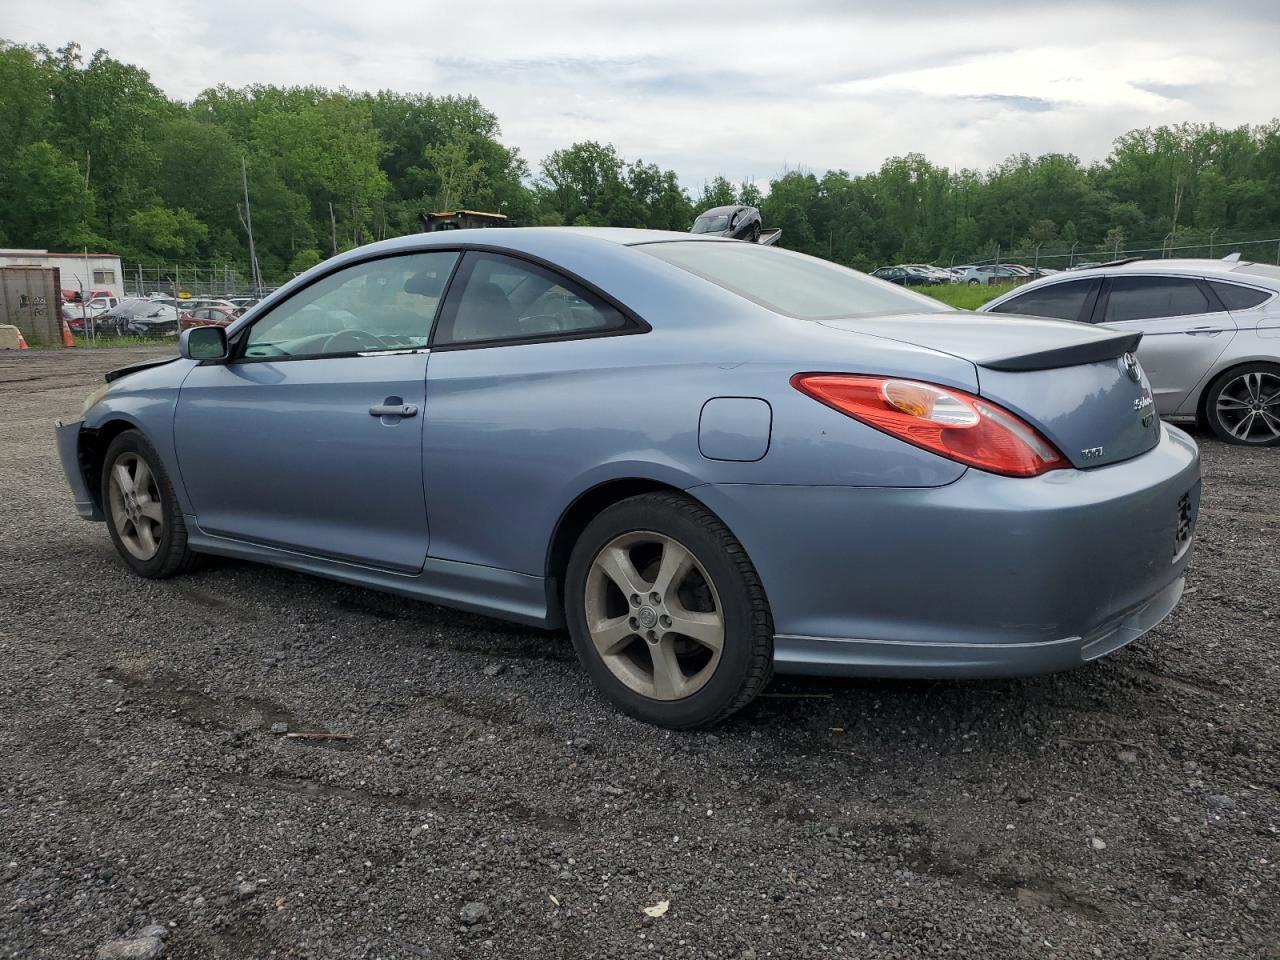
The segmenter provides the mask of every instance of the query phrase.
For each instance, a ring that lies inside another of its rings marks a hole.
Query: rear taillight
[[[791,383],[797,389],[836,410],[899,439],[952,460],[993,473],[1014,477],[1031,477],[1070,465],[1060,452],[1034,428],[1007,411],[967,392],[911,380],[868,376],[814,373],[793,375]]]

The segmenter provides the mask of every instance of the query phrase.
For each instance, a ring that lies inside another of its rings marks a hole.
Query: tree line
[[[229,261],[249,272],[240,163],[247,169],[257,251],[264,278],[275,283],[337,252],[369,241],[418,231],[422,210],[464,208],[504,212],[515,225],[601,225],[687,230],[698,210],[739,201],[760,207],[766,225],[783,227],[783,245],[864,269],[891,262],[942,262],[1020,246],[1055,251],[1077,244],[1117,249],[1134,238],[1198,236],[1210,231],[1261,231],[1280,226],[1280,120],[1229,129],[1189,123],[1130,131],[1119,137],[1105,161],[1087,164],[1070,154],[1016,155],[989,170],[947,169],[916,153],[888,159],[873,173],[786,171],[762,187],[716,177],[692,195],[669,168],[621,157],[611,145],[585,141],[554,151],[533,169],[517,149],[503,144],[498,118],[474,97],[258,85],[208,88],[188,104],[167,97],[141,68],[70,43],[59,49],[0,42],[0,245],[74,250],[86,247],[116,251],[126,262]]]

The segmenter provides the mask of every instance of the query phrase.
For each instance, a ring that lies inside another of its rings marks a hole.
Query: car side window
[[[991,312],[1023,315],[1070,320],[1086,319],[1082,315],[1095,282],[1091,278],[1051,284],[1026,291],[992,308]]]
[[[1214,311],[1195,279],[1178,277],[1136,276],[1112,277],[1104,319],[1107,323],[1184,316]]]
[[[1227,282],[1212,280],[1208,282],[1227,310],[1246,310],[1259,305],[1271,296],[1270,292]]]
[[[248,331],[241,357],[248,359],[279,358],[314,358],[426,347],[441,296],[460,254],[454,250],[401,255],[362,262],[334,272],[296,293],[257,320]]]
[[[468,252],[465,257],[442,313],[432,344],[438,346],[487,343],[598,334],[621,330],[628,326],[628,320],[618,309],[564,276],[533,263],[494,253]]]

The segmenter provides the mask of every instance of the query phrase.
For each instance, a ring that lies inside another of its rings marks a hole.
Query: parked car
[[[242,314],[251,307],[257,304],[261,298],[253,297],[230,297],[226,300],[234,309],[235,315],[238,316]]]
[[[123,562],[146,578],[177,575],[205,552],[255,560],[547,628],[566,627],[585,669],[604,696],[634,716],[681,729],[716,721],[750,701],[779,672],[918,677],[996,676],[1067,668],[1116,650],[1157,624],[1179,601],[1201,490],[1198,449],[1185,433],[1145,417],[1148,382],[1125,358],[1136,337],[1075,324],[956,312],[930,298],[816,258],[732,240],[644,230],[516,228],[412,235],[352,250],[309,270],[233,325],[184,330],[177,356],[118,370],[86,401],[82,418],[57,428],[58,450],[80,515],[105,521]]]
[[[99,331],[113,333],[118,336],[137,336],[150,337],[173,336],[178,333],[178,310],[164,303],[143,298],[128,298],[97,318],[96,323]]]
[[[90,320],[98,318],[119,305],[120,301],[114,296],[109,295],[94,298],[86,302],[76,301],[63,303],[60,313],[62,318],[67,321],[70,328],[76,332],[82,332],[86,330]]]
[[[952,276],[948,270],[928,264],[902,264],[901,266],[921,272],[933,278],[939,283],[948,283],[953,281]]]
[[[871,272],[871,276],[902,286],[930,286],[936,285],[943,282],[933,275],[917,267],[898,266],[881,267]]]
[[[981,307],[984,312],[1076,320],[1143,337],[1135,352],[1152,382],[1156,412],[1163,418],[1199,420],[1227,443],[1272,446],[1280,442],[1280,268],[1265,264],[1211,260],[1164,260],[1131,262],[1066,273],[1030,283]]]
[[[1024,275],[1016,272],[1004,266],[996,265],[967,267],[961,275],[960,281],[970,285],[988,285],[992,283],[1010,282],[1025,279]]]
[[[691,228],[691,233],[726,237],[754,242],[759,241],[762,227],[762,221],[758,208],[742,205],[729,205],[710,209],[699,215]]]
[[[225,327],[234,321],[239,314],[235,311],[218,307],[208,306],[179,314],[179,329],[183,330],[198,326],[205,326],[212,325]]]
[[[237,306],[231,301],[223,298],[207,297],[194,297],[184,299],[180,301],[187,309],[198,309],[208,307],[213,307],[234,312]]]

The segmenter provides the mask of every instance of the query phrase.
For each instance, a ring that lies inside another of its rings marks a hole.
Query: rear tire
[[[747,704],[765,688],[773,674],[773,622],[763,587],[742,545],[715,516],[685,496],[664,493],[639,495],[608,507],[587,526],[573,548],[566,576],[565,617],[578,657],[600,693],[628,715],[665,727],[682,730],[716,723]]]
[[[122,559],[138,575],[152,579],[163,579],[188,571],[196,565],[200,557],[188,549],[183,513],[162,460],[143,433],[133,428],[116,436],[108,446],[101,471],[101,499],[110,536]]]
[[[1242,365],[1226,371],[1213,381],[1206,393],[1204,407],[1204,418],[1217,437],[1229,444],[1248,446],[1280,446],[1280,365],[1263,362]]]

